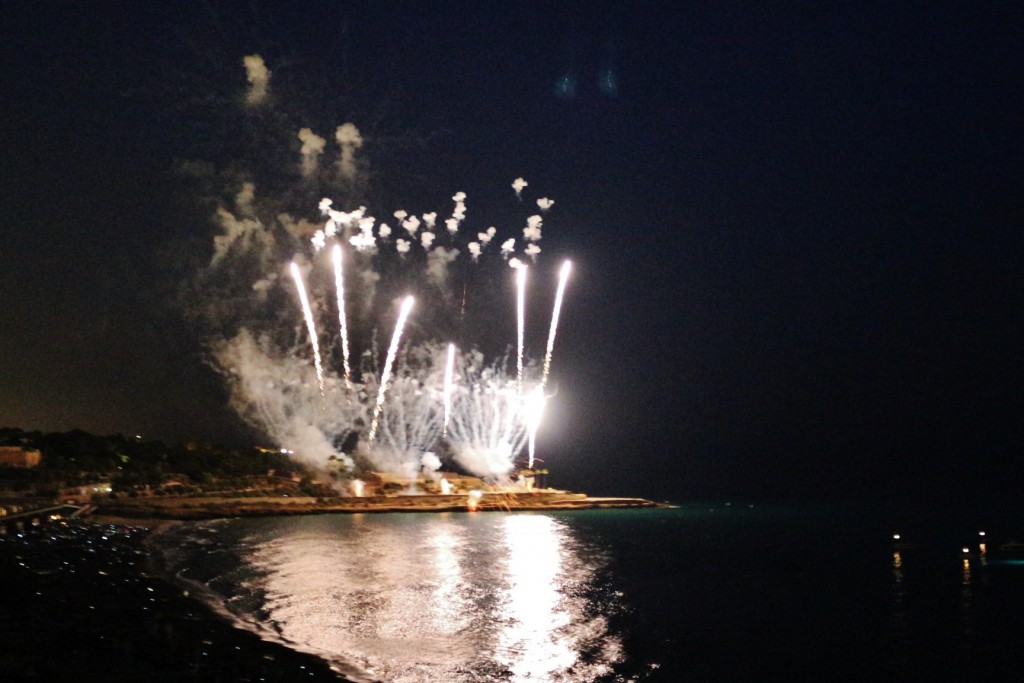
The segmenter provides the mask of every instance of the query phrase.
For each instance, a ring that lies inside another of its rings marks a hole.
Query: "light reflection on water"
[[[473,515],[447,513],[426,515],[333,516],[260,520],[242,544],[243,562],[255,569],[258,577],[248,588],[263,592],[262,621],[270,624],[285,638],[361,664],[382,680],[407,682],[436,681],[561,681],[566,683],[592,681],[610,672],[621,656],[621,637],[609,630],[607,611],[613,609],[598,595],[596,578],[607,560],[601,551],[582,542],[562,520],[541,514],[497,514]]]
[[[673,510],[581,511],[562,513],[413,514],[246,519],[185,525],[161,535],[168,571],[225,596],[236,616],[276,626],[286,638],[331,654],[328,658],[364,663],[382,681],[422,682],[695,683],[706,681],[802,680],[853,681],[896,680],[1019,680],[1024,660],[1018,636],[1024,611],[1024,559],[998,549],[990,536],[987,548],[925,543],[892,548],[889,517],[863,519],[837,508],[831,517],[800,508],[716,509],[695,505]]]

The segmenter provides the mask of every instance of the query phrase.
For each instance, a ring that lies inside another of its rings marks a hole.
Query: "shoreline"
[[[231,611],[224,602],[223,597],[204,584],[171,572],[167,564],[159,538],[170,533],[177,527],[186,522],[178,520],[152,520],[156,523],[150,526],[150,532],[141,543],[147,554],[147,565],[154,575],[170,586],[179,590],[184,599],[202,606],[208,613],[209,618],[238,632],[257,637],[263,643],[275,648],[282,647],[294,653],[295,661],[300,662],[302,657],[312,657],[320,667],[326,667],[339,683],[380,683],[357,664],[327,652],[320,651],[284,637],[273,629],[256,621],[243,618]],[[300,669],[312,668],[300,664]],[[311,670],[308,675],[315,675]]]
[[[484,493],[472,508],[464,495],[412,495],[339,498],[324,499],[288,496],[249,498],[239,496],[142,498],[100,501],[90,516],[97,519],[122,520],[146,520],[159,524],[173,520],[188,521],[216,519],[233,517],[404,512],[543,511],[598,509],[669,508],[673,506],[640,498],[610,497],[590,497],[585,494],[553,490],[512,493]]]
[[[14,626],[0,641],[0,679],[50,682],[90,679],[90,672],[103,672],[104,680],[147,680],[152,682],[250,680],[282,681],[301,680],[351,683],[360,679],[347,677],[332,662],[297,647],[242,628],[217,613],[211,605],[185,591],[156,567],[150,539],[160,531],[140,525],[86,518],[38,524],[0,536],[0,579],[9,590],[0,612],[6,622]],[[175,523],[164,520],[164,529]]]

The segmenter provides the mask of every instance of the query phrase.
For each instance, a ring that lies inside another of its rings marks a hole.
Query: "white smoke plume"
[[[455,203],[455,206],[453,212],[452,217],[457,223],[461,223],[465,219],[466,207],[465,203],[466,195],[465,193],[460,191],[455,194],[452,198]],[[453,232],[455,231],[449,225],[449,230]]]
[[[360,233],[350,236],[349,243],[355,248],[357,252],[367,252],[372,250],[376,245],[376,241],[372,234],[373,233],[360,232]]]
[[[521,176],[513,181],[512,186],[518,199],[522,199],[521,195],[522,191],[528,184]]]
[[[267,100],[268,96],[271,73],[267,68],[262,57],[258,54],[244,56],[243,63],[245,69],[249,87],[246,97],[247,104],[255,106],[261,104]]]
[[[224,233],[214,236],[214,252],[210,262],[211,266],[217,265],[226,255],[233,248],[247,251],[253,247],[268,248],[273,244],[273,236],[267,231],[259,220],[252,218],[244,218],[240,219],[223,207],[219,207],[216,212],[216,221]]]
[[[235,206],[240,216],[247,218],[255,218],[255,212],[254,206],[255,196],[255,184],[250,182],[244,182],[241,189],[235,196]]]
[[[301,128],[297,136],[302,143],[300,154],[302,158],[301,165],[302,175],[309,177],[315,174],[319,163],[319,157],[323,154],[326,143],[326,139],[317,135],[309,128]]]
[[[485,246],[489,243],[496,233],[496,227],[491,226],[484,232],[478,233],[477,237],[481,244]]]
[[[368,267],[358,271],[359,283],[359,291],[362,293],[361,304],[363,312],[367,313],[373,310],[378,284],[381,278],[380,274]]]
[[[213,356],[227,378],[231,405],[242,418],[265,433],[277,446],[293,451],[298,459],[318,469],[326,467],[328,456],[339,456],[332,444],[332,439],[345,436],[350,432],[359,410],[347,408],[341,383],[334,379],[326,383],[323,399],[319,394],[318,383],[310,363],[301,361],[293,354],[279,354],[265,338],[261,343],[247,330],[243,329],[238,335],[215,346]],[[322,410],[325,403],[332,404],[332,411]]]
[[[402,227],[413,237],[419,229],[420,225],[420,220],[415,216],[408,216],[402,223]]]
[[[276,273],[272,273],[258,280],[252,285],[252,289],[255,294],[261,301],[265,301],[268,293],[271,289],[277,285],[277,277]]]
[[[321,230],[317,230],[313,236],[310,240],[316,251],[323,249],[326,245],[326,235],[325,231]]]
[[[342,177],[348,180],[353,180],[356,175],[356,170],[355,152],[363,146],[364,141],[357,127],[351,123],[345,123],[337,128],[335,136],[341,150],[338,164]]]
[[[524,239],[530,242],[534,242],[541,239],[542,218],[540,215],[533,215],[527,218],[527,227],[523,229]]]
[[[421,462],[422,470],[425,474],[436,480],[438,477],[437,473],[440,469],[442,465],[441,460],[432,452],[427,452],[422,455],[420,462]]]
[[[296,219],[291,215],[287,213],[282,213],[277,215],[277,221],[292,238],[298,241],[303,242],[307,240],[311,240],[318,231],[318,226],[304,218]]]
[[[442,245],[428,252],[427,263],[427,274],[429,281],[443,289],[447,288],[449,264],[455,261],[459,254],[459,250],[454,248],[450,249],[446,249]]]

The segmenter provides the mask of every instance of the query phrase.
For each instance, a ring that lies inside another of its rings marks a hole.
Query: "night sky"
[[[173,173],[178,158],[230,157],[237,131],[223,129],[246,86],[241,56],[260,52],[292,105],[335,125],[349,119],[374,136],[361,153],[375,160],[380,182],[367,201],[393,208],[399,196],[442,208],[456,189],[468,192],[470,215],[493,216],[517,175],[558,202],[545,222],[544,256],[569,255],[575,263],[555,355],[555,398],[540,442],[555,484],[599,494],[643,495],[674,500],[705,496],[883,499],[897,497],[1011,497],[1024,486],[1021,275],[1024,239],[1024,8],[1015,3],[869,2],[829,3],[581,3],[577,10],[530,4],[465,3],[427,10],[424,3],[286,3],[16,2],[4,7],[0,31],[0,426],[243,443],[248,438],[170,300],[190,260],[209,258],[212,210]]]

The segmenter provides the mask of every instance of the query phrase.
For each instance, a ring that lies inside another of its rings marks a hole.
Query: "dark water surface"
[[[1024,654],[1018,640],[1024,629],[1024,557],[998,547],[1011,538],[999,529],[979,537],[976,520],[949,515],[892,515],[829,507],[719,505],[690,505],[670,510],[619,510],[534,513],[334,515],[234,520],[185,525],[161,538],[169,570],[208,590],[239,620],[360,669],[368,680],[415,682],[754,681],[773,680],[858,681],[943,680],[1012,681],[1024,679]]]

